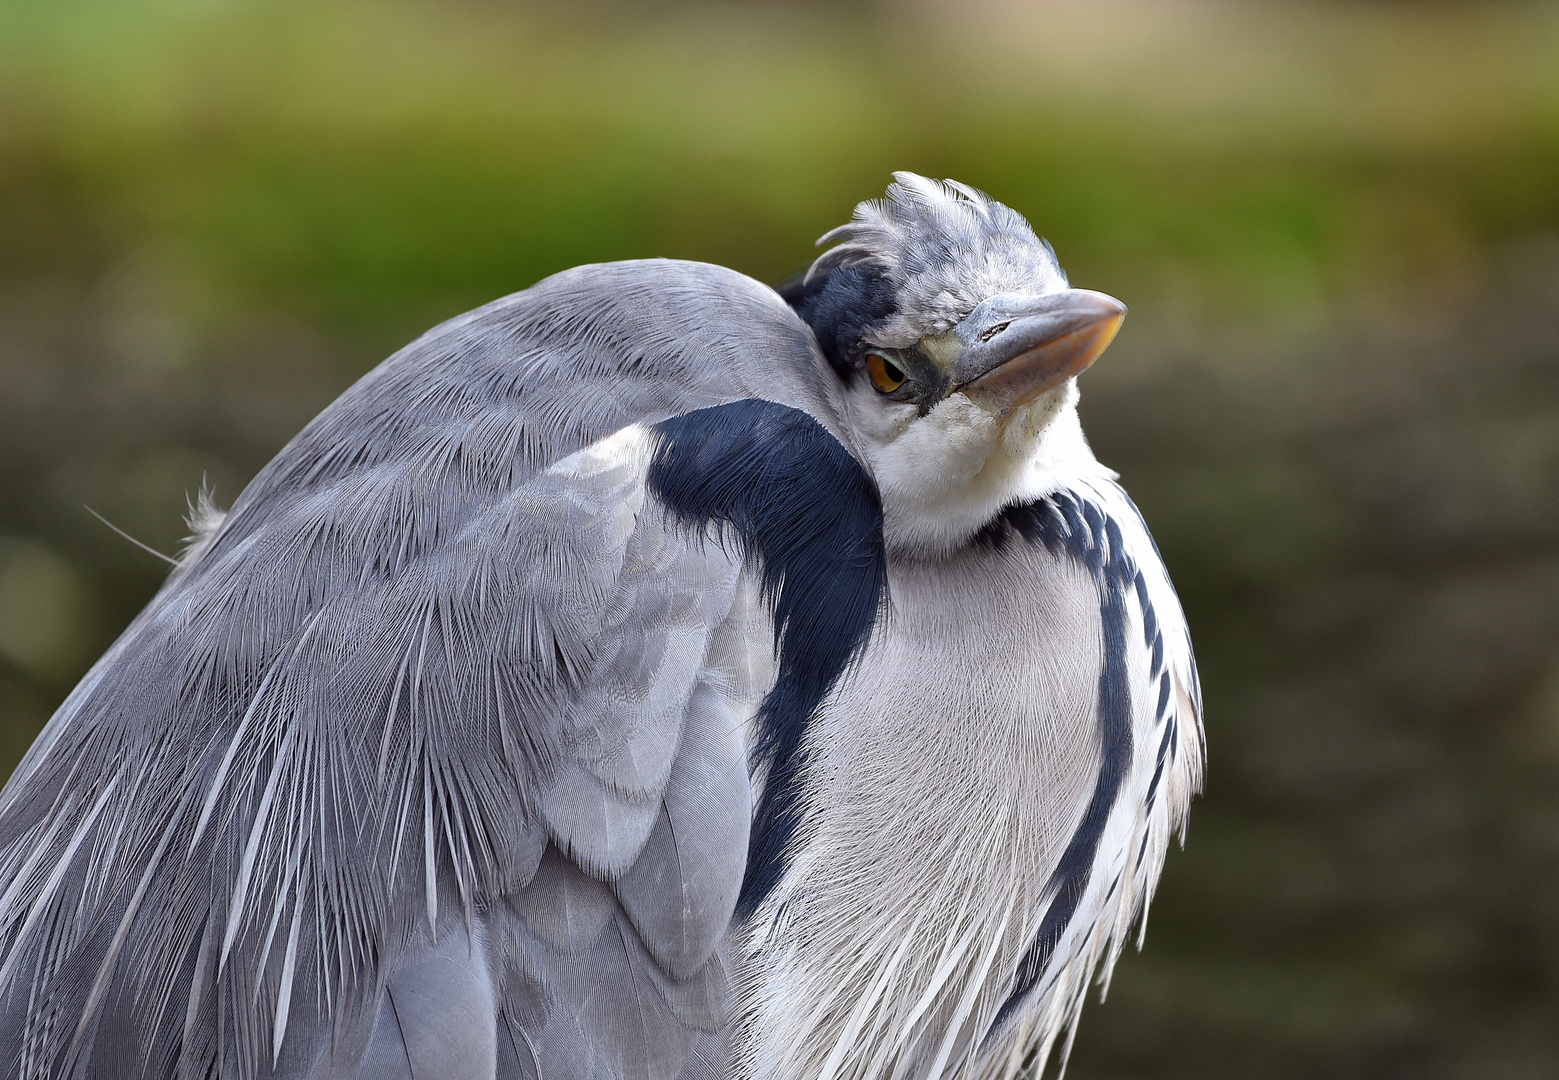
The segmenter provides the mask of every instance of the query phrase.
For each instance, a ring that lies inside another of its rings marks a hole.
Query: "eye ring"
[[[882,394],[891,394],[905,383],[907,376],[898,366],[879,353],[871,352],[866,355],[866,369],[870,380],[875,390]]]

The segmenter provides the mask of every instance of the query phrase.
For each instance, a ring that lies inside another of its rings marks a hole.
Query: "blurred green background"
[[[1080,285],[1116,293],[1133,309],[1116,345],[1084,382],[1084,424],[1153,523],[1190,614],[1205,682],[1211,775],[1184,853],[1170,857],[1144,954],[1124,958],[1106,1004],[1088,1006],[1069,1076],[1088,1078],[1559,1077],[1559,5],[1107,0],[1099,3],[577,3],[564,6],[335,0],[8,1],[0,7],[0,767],[8,771],[66,691],[158,586],[165,567],[91,518],[85,504],[163,552],[178,547],[186,498],[208,477],[223,505],[310,416],[376,361],[434,322],[576,263],[656,254],[717,261],[774,282],[811,259],[813,241],[902,168],[968,181],[1029,215]]]

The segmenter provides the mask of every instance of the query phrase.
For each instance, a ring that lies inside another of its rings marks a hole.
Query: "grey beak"
[[[949,372],[953,392],[960,391],[989,412],[1004,417],[1020,405],[1087,369],[1109,344],[1123,321],[1127,308],[1112,296],[1088,290],[1066,290],[1039,296],[1002,295],[986,299],[952,331],[962,347]]]

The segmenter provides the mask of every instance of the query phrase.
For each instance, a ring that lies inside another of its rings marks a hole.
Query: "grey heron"
[[[578,267],[442,324],[379,365],[309,423],[197,537],[157,595],[62,704],[0,795],[0,1066],[8,1076],[659,1080],[1010,1077],[1043,1064],[1142,916],[1203,769],[1200,695],[1186,622],[1145,524],[1078,425],[1076,379],[1113,338],[1125,308],[1104,294],[1070,288],[1053,252],[1015,211],[966,186],[899,173],[883,200],[861,204],[800,282],[781,293],[716,265],[654,260]]]

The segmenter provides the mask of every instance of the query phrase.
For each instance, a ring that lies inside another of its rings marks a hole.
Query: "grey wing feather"
[[[486,950],[460,927],[444,935],[437,944],[417,951],[402,961],[384,991],[374,1029],[357,1075],[380,1080],[437,1080],[441,1078],[494,1077],[497,1068],[498,1046],[496,987],[486,961]]]
[[[707,733],[722,704],[703,666],[710,637],[739,653],[720,626],[740,600],[740,557],[676,532],[643,496],[644,424],[737,397],[763,397],[804,408],[837,434],[831,404],[817,399],[808,371],[823,363],[809,332],[769,289],[717,267],[660,262],[579,268],[443,325],[377,368],[311,423],[243,492],[217,534],[182,568],[62,706],[0,796],[0,1064],[17,1076],[368,1076],[384,1054],[414,1075],[673,1076],[720,1007],[724,973],[717,942],[745,861],[746,770],[737,749]],[[438,1040],[434,1019],[459,1013],[476,1026],[458,1053]]]
[[[735,905],[745,866],[751,805],[742,735],[742,717],[734,715],[725,696],[711,687],[701,687],[690,704],[680,750],[671,772],[654,828],[640,857],[616,884],[616,893],[634,927],[661,966],[675,978],[689,979],[713,952]]]

